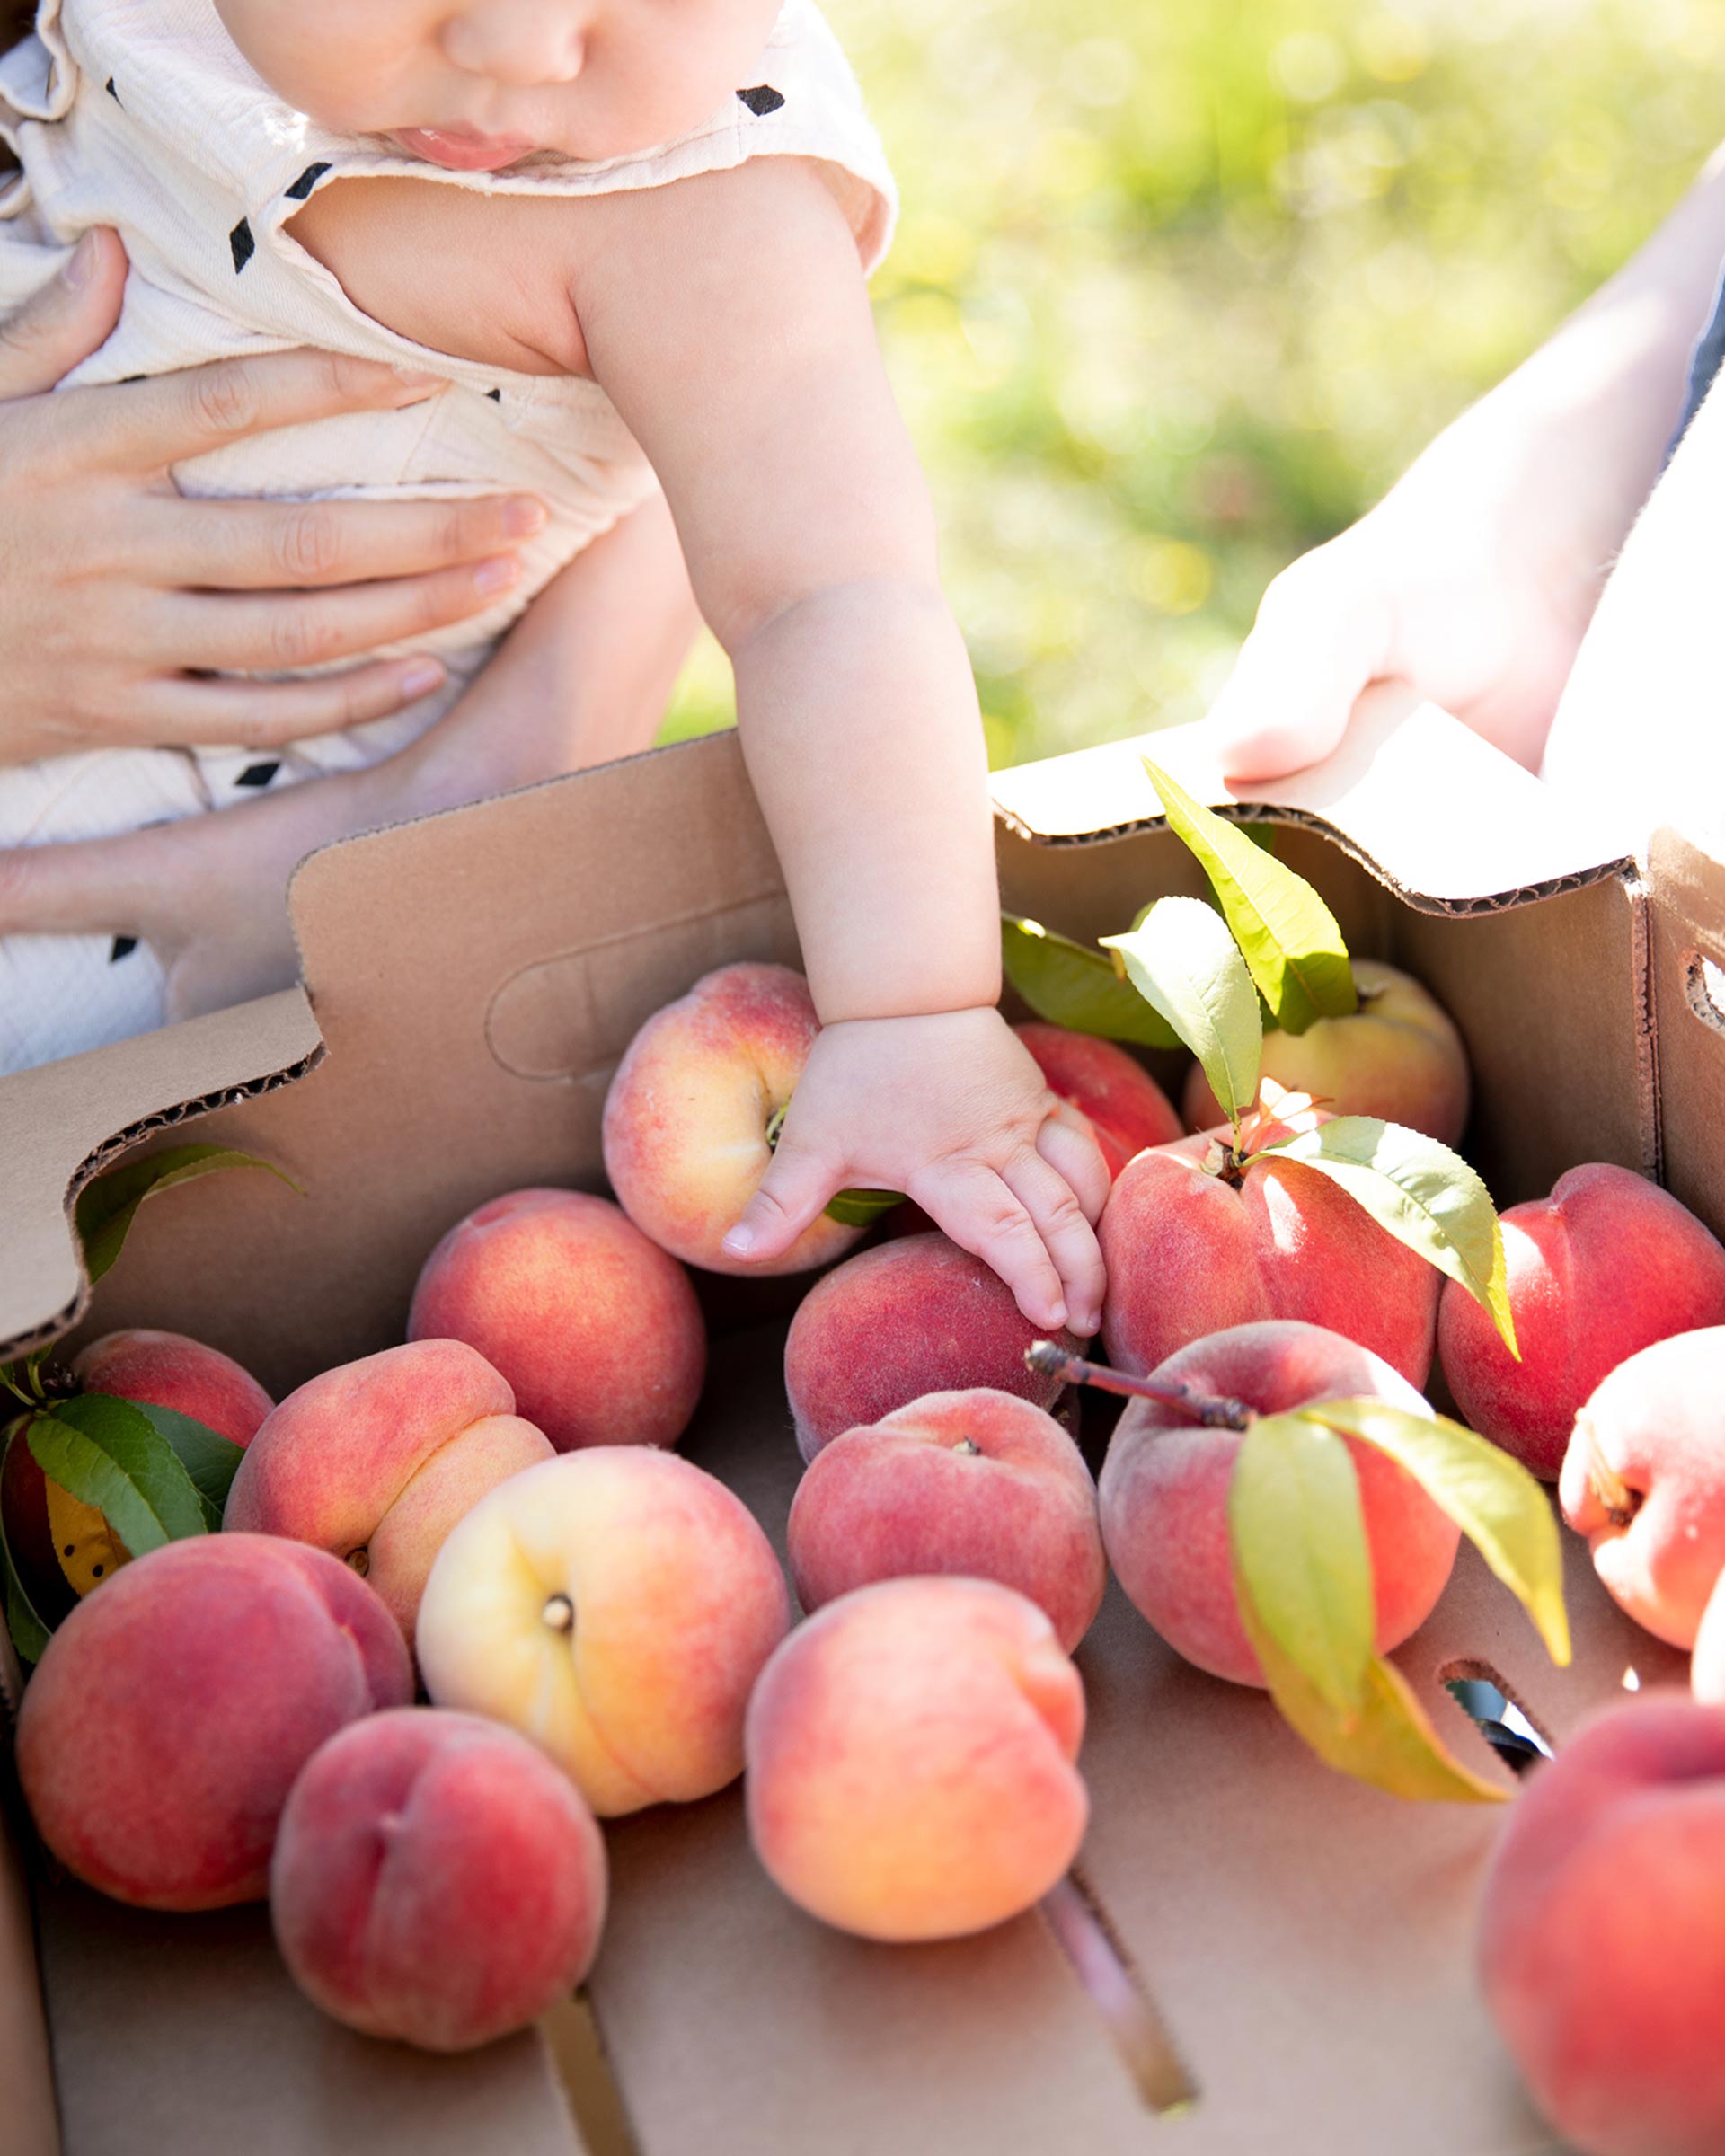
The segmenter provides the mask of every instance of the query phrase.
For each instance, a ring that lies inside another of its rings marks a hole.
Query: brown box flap
[[[1725,1097],[1725,864],[1695,841],[1667,829],[1656,835],[1650,852],[1651,927],[1650,959],[1650,997],[1657,1029],[1665,1177],[1669,1188],[1719,1232],[1725,1233],[1725,1151],[1721,1143],[1721,1100]]]

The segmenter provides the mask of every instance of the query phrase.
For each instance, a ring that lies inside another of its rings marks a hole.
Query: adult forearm
[[[942,596],[931,584],[884,579],[825,588],[768,621],[733,652],[745,757],[785,873],[816,1004],[825,1021],[960,1010],[994,1002],[999,989],[999,926],[986,757],[968,653]]]

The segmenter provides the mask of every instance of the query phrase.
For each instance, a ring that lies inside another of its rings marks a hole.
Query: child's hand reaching
[[[790,1247],[842,1188],[865,1187],[905,1191],[955,1241],[990,1265],[1008,1285],[1031,1323],[1088,1337],[1098,1330],[1105,1274],[1093,1227],[1109,1191],[1109,1171],[1085,1117],[1049,1091],[1036,1063],[994,1008],[836,1022],[822,1029],[796,1091],[772,1165],[725,1248],[739,1258],[769,1259]]]

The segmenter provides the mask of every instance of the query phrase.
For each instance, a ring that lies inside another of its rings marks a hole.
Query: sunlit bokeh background
[[[875,282],[879,323],[897,389],[936,495],[949,591],[970,646],[996,766],[1202,715],[1276,569],[1359,515],[1444,422],[1520,359],[1648,234],[1725,132],[1725,0],[827,0],[891,153],[905,199],[899,240]],[[678,693],[673,735],[728,722],[732,694],[723,656],[703,644]]]

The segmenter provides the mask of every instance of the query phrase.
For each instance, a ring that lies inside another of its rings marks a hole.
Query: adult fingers
[[[228,671],[290,670],[335,662],[389,643],[412,639],[483,610],[519,579],[522,565],[514,555],[497,555],[482,561],[417,578],[349,585],[316,592],[240,595],[168,594],[155,627],[158,655],[175,667]]]
[[[226,591],[299,589],[410,578],[500,554],[544,528],[548,511],[535,497],[508,495],[474,499],[389,502],[344,501],[303,502],[161,499],[140,532],[137,557],[151,584]]]
[[[798,1147],[787,1127],[763,1180],[739,1221],[723,1238],[723,1250],[733,1258],[753,1263],[767,1262],[784,1255],[821,1215],[842,1184],[815,1150]]]
[[[1301,559],[1270,584],[1264,596],[1256,623],[1206,724],[1224,776],[1239,782],[1272,778],[1319,761],[1339,744],[1358,696],[1386,668],[1392,637],[1392,608],[1369,579],[1362,548],[1331,545]]]
[[[1057,1272],[1068,1325],[1073,1331],[1086,1338],[1099,1330],[1106,1275],[1095,1232],[1071,1185],[1036,1147],[1026,1147],[1004,1162],[1002,1178],[1025,1209]]]
[[[1062,1281],[1042,1234],[1022,1201],[1000,1174],[978,1162],[945,1162],[911,1178],[907,1192],[952,1241],[985,1261],[1011,1289],[1021,1311],[1031,1323],[1056,1332],[1067,1323],[1067,1311]]]
[[[154,376],[143,382],[68,392],[63,421],[75,430],[92,461],[111,468],[152,471],[215,450],[246,437],[351,411],[394,409],[424,401],[445,385],[438,376],[339,354],[297,349],[222,361]]]
[[[164,913],[158,832],[148,830],[109,838],[0,850],[0,934],[78,933],[141,935],[148,932]]]
[[[437,659],[421,656],[381,661],[345,672],[272,683],[238,677],[172,677],[145,684],[128,697],[124,716],[126,738],[143,746],[185,747],[219,745],[261,751],[279,748],[296,741],[344,729],[391,714],[436,690],[445,678],[445,669]],[[111,725],[103,733],[104,745],[114,746],[117,737]]]
[[[58,276],[0,325],[0,402],[48,393],[64,376],[104,343],[119,319],[127,269],[124,249],[115,234],[104,228],[87,231]]]

